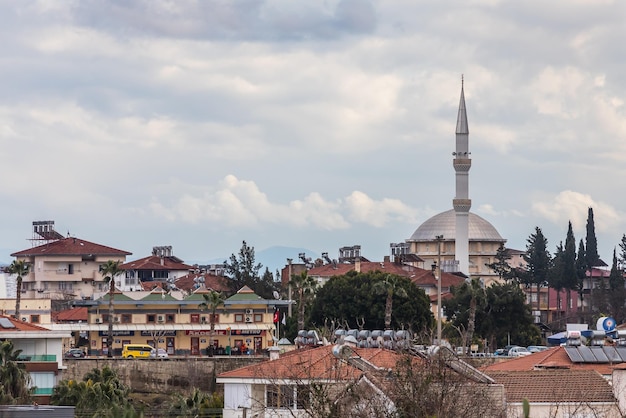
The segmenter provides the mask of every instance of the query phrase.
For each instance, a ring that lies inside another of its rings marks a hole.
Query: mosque
[[[415,255],[423,261],[423,266],[439,265],[442,271],[450,273],[461,273],[470,277],[480,277],[487,285],[498,277],[486,264],[494,263],[498,248],[506,242],[490,222],[470,211],[471,203],[469,196],[469,171],[471,167],[471,161],[469,149],[469,131],[464,94],[463,79],[456,127],[456,148],[453,154],[453,165],[455,172],[456,195],[452,201],[452,209],[440,213],[423,222],[404,243],[391,244],[392,255],[407,254]]]

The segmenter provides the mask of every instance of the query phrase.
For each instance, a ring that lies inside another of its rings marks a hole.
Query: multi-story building
[[[11,256],[30,264],[29,274],[22,278],[22,298],[41,299],[89,299],[108,290],[108,285],[100,271],[100,266],[110,260],[124,262],[127,256],[133,253],[90,242],[76,237],[63,237],[50,228],[39,232],[40,224],[33,222],[34,230],[40,237],[43,244],[11,254]],[[122,283],[116,283],[117,287]]]
[[[185,264],[180,258],[174,256],[172,252],[172,246],[154,246],[150,256],[146,257],[120,265],[121,269],[125,270],[125,277],[121,278],[119,287],[121,291],[138,290],[142,290],[142,283],[152,282],[173,284],[178,279],[188,274],[189,272],[194,270],[193,266]]]
[[[67,367],[63,366],[63,341],[71,336],[70,331],[54,331],[7,316],[0,316],[0,340],[12,340],[15,350],[22,350],[18,360],[30,374],[32,386],[36,387],[34,394],[36,401],[41,404],[47,404],[53,388],[63,377],[63,370]]]
[[[169,355],[188,356],[205,355],[211,339],[211,320],[209,311],[200,309],[200,305],[205,301],[203,294],[210,292],[203,287],[185,298],[182,292],[166,292],[160,289],[151,292],[137,291],[122,292],[118,291],[114,294],[113,303],[115,314],[113,318],[113,345],[114,355],[120,355],[124,344],[137,343],[148,344],[166,349]],[[216,354],[236,354],[244,344],[252,352],[260,352],[274,343],[275,333],[274,314],[276,309],[288,306],[289,301],[262,299],[248,287],[244,287],[223,302],[217,310],[214,319],[213,342]],[[89,345],[89,355],[106,355],[109,318],[109,295],[105,294],[101,299],[77,302],[88,307],[88,323],[58,324],[51,325],[52,329],[75,331],[76,335],[88,335]]]
[[[52,323],[51,314],[51,300],[47,299],[28,299],[22,298],[20,305],[20,314],[21,318],[16,318],[23,322],[28,322],[34,324],[44,325]],[[16,300],[14,299],[0,299],[0,315],[14,316]]]

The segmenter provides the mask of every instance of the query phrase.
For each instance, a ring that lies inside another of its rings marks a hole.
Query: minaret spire
[[[456,129],[456,149],[454,153],[453,166],[455,170],[456,186],[456,195],[453,201],[453,206],[455,213],[456,226],[455,231],[455,257],[459,264],[459,270],[469,276],[469,213],[471,206],[471,199],[469,199],[469,171],[471,167],[471,162],[469,148],[469,132],[464,93],[464,79],[462,75],[462,82]]]

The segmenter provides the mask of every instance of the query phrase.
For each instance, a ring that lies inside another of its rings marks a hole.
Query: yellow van
[[[125,358],[148,358],[153,348],[153,347],[147,344],[126,344],[123,346],[122,357]]]

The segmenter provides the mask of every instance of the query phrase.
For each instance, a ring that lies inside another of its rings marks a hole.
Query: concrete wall
[[[109,359],[105,358],[83,359],[71,359],[63,361],[67,368],[63,373],[62,379],[82,380],[84,375],[95,368],[101,369],[107,366],[115,370],[124,384],[130,386],[134,392],[168,394],[179,391],[185,391],[195,388],[208,392],[223,391],[223,387],[215,385],[215,377],[220,373],[267,360],[263,357],[255,357],[246,356],[242,357],[182,358],[178,359],[174,358],[165,360],[151,359]]]

